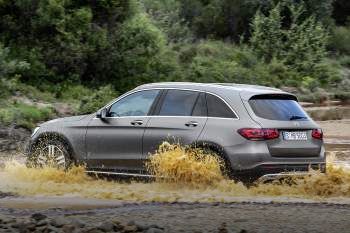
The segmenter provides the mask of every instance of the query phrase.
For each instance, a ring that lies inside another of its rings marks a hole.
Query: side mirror
[[[106,118],[107,114],[107,108],[103,108],[103,109],[99,111],[96,115],[96,117],[102,119]]]

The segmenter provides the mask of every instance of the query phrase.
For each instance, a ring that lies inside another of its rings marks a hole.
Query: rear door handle
[[[190,121],[184,124],[188,127],[194,127],[198,126],[199,123],[195,121]]]
[[[143,124],[143,120],[135,120],[130,123],[130,124],[135,126],[136,125],[142,125]]]

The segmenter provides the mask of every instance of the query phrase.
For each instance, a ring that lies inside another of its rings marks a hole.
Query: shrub
[[[341,56],[337,59],[339,59],[339,63],[343,66],[350,67],[350,55],[345,55]]]
[[[334,98],[339,100],[342,101],[342,102],[347,104],[350,103],[350,91],[346,92],[347,91],[339,91],[334,94]]]
[[[60,98],[65,101],[74,102],[80,102],[82,99],[91,94],[92,90],[82,85],[66,84],[60,89],[62,89],[60,93]]]
[[[3,124],[7,125],[14,124],[25,127],[30,129],[34,127],[36,123],[50,119],[53,116],[54,112],[52,108],[50,107],[46,107],[38,108],[38,107],[21,103],[17,103],[13,104],[6,107],[0,109],[0,122]]]
[[[91,95],[84,97],[81,101],[79,109],[79,113],[82,114],[87,114],[92,113],[96,111],[100,108],[102,107],[110,101],[114,99],[118,96],[118,93],[109,85],[101,87]]]
[[[330,48],[337,52],[341,54],[345,54],[350,55],[350,26],[339,26],[334,28],[330,39]]]
[[[310,76],[313,74],[315,67],[321,63],[327,55],[326,50],[328,35],[321,23],[317,22],[314,16],[304,17],[305,8],[303,4],[296,5],[292,4],[277,4],[269,13],[267,16],[258,11],[255,16],[252,23],[252,35],[250,39],[250,44],[259,57],[263,58],[266,62],[270,62],[272,59],[276,59],[289,67],[300,73],[299,79],[303,76]],[[290,22],[286,25],[286,19],[282,15],[282,11],[288,11],[290,15]]]

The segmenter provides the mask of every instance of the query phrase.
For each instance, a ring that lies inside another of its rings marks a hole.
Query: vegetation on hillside
[[[300,94],[302,100],[319,101],[336,98],[347,102],[350,98],[350,5],[348,0],[169,0],[110,0],[88,1],[58,0],[1,0],[0,5],[0,95],[3,108],[0,114],[0,122],[7,123],[12,122],[28,126],[51,116],[46,110],[22,123],[18,119],[30,112],[24,103],[15,103],[10,99],[14,96],[25,96],[35,101],[57,102],[70,102],[77,113],[93,112],[112,98],[142,83],[164,81],[231,82],[268,85],[292,90]],[[12,108],[21,113],[12,114],[8,108]]]

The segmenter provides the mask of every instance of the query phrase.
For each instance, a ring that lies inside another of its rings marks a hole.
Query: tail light
[[[261,140],[266,140],[275,139],[279,137],[279,132],[277,129],[259,128],[242,128],[244,129],[239,129],[238,132],[240,135],[249,140],[256,140],[254,141]]]
[[[316,139],[322,140],[323,138],[323,134],[322,129],[313,129],[312,132],[312,137]]]

